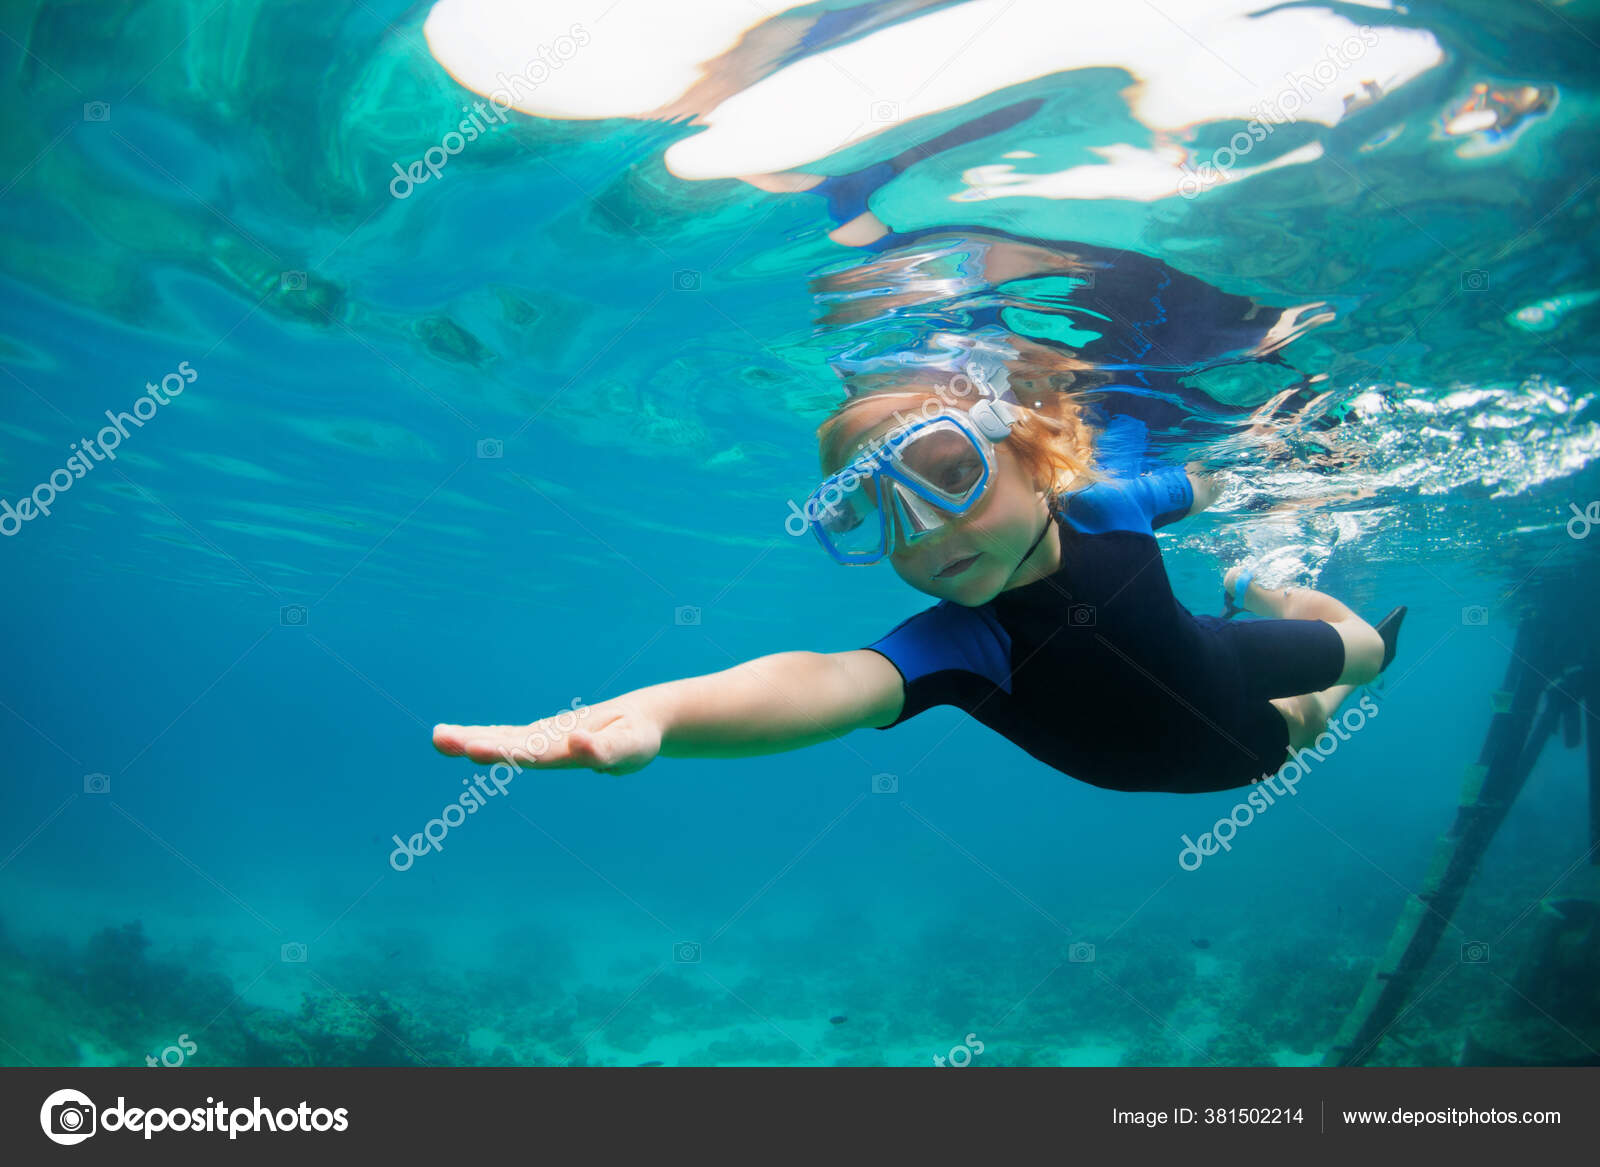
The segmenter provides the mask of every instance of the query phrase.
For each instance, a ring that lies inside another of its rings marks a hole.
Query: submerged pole
[[[1408,897],[1385,952],[1322,1062],[1323,1066],[1354,1066],[1364,1064],[1390,1026],[1402,1015],[1419,978],[1450,923],[1475,870],[1551,734],[1561,723],[1565,702],[1552,698],[1539,707],[1552,678],[1561,677],[1570,659],[1559,627],[1530,614],[1519,626],[1502,690],[1493,696],[1495,712],[1477,762],[1467,770],[1453,827],[1438,840],[1422,890]],[[1595,758],[1595,734],[1590,734],[1590,758]]]

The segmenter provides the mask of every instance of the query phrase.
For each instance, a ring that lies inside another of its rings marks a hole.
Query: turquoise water
[[[1052,242],[1048,252],[1122,251],[1095,281],[999,283],[956,254],[927,286],[876,253],[834,242],[821,199],[669,171],[663,151],[701,130],[683,120],[508,118],[399,200],[390,179],[449,132],[473,97],[434,60],[421,34],[428,7],[373,2],[348,10],[298,4],[7,5],[0,23],[7,129],[0,142],[4,306],[0,494],[15,505],[155,382],[170,399],[0,546],[7,596],[0,698],[0,1065],[136,1065],[175,1046],[192,1065],[927,1064],[970,1040],[974,1065],[1315,1065],[1372,972],[1476,761],[1521,620],[1567,628],[1576,662],[1593,642],[1593,544],[1568,529],[1599,495],[1596,360],[1595,5],[1416,5],[1398,22],[1436,38],[1440,62],[1338,125],[1285,125],[1281,148],[1320,145],[1322,156],[1185,197],[975,197],[965,174],[1003,161],[1044,174],[1162,141],[1120,105],[1128,76],[1112,68],[1045,75],[855,143],[814,170],[853,172],[1019,100],[1041,104],[1017,127],[920,161],[872,196],[871,210],[896,232],[952,224]],[[776,651],[855,649],[929,603],[887,571],[841,570],[782,523],[816,478],[815,428],[841,398],[841,353],[930,351],[930,334],[967,335],[995,307],[1012,332],[1082,350],[1081,377],[1108,366],[1210,427],[1155,435],[1170,455],[1203,458],[1225,477],[1221,505],[1162,534],[1169,574],[1191,610],[1217,612],[1220,571],[1244,559],[1376,615],[1410,605],[1399,665],[1375,694],[1381,711],[1286,800],[1193,873],[1177,857],[1243,795],[1120,794],[1072,782],[951,708],[790,754],[728,761],[661,759],[639,774],[527,773],[403,873],[389,854],[453,799],[476,768],[431,749],[434,723],[514,723]],[[1449,1063],[1469,1026],[1486,1026],[1536,945],[1539,899],[1568,892],[1589,861],[1584,754],[1556,737],[1535,767],[1422,981],[1428,991],[1372,1055],[1381,1064]],[[1229,314],[1152,326],[1097,310],[1134,266],[1130,252],[1260,308],[1253,320],[1312,304],[1274,357]],[[1496,138],[1446,128],[1477,85],[1548,87],[1551,99]],[[1311,412],[1249,432],[1251,410],[1317,375]],[[1197,128],[1183,144],[1196,161],[1227,143],[1238,119]],[[1548,1035],[1522,1031],[1506,1052],[1541,1061]],[[1096,338],[1140,358],[1092,360]]]

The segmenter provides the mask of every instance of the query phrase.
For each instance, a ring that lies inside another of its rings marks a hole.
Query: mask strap
[[[1032,555],[1048,532],[1055,518],[1047,506],[1047,519],[1039,534],[1019,561],[1018,565],[1019,569]]]

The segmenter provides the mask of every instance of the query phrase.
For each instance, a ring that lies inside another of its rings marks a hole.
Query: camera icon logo
[[[84,104],[83,109],[83,120],[87,122],[107,122],[110,118],[110,104],[102,101],[92,101]]]
[[[51,1141],[61,1145],[75,1145],[96,1134],[97,1125],[95,1104],[85,1095],[74,1089],[62,1089],[51,1093],[43,1103],[40,1113],[41,1128]]]
[[[1489,963],[1490,951],[1489,943],[1477,941],[1470,941],[1462,944],[1460,957],[1461,963],[1484,964]]]
[[[701,624],[701,609],[696,606],[678,606],[675,610],[675,623],[679,626],[697,626]]]
[[[286,605],[280,608],[280,624],[284,626],[303,626],[307,625],[308,610],[305,605]]]
[[[701,945],[697,942],[685,942],[674,944],[674,959],[676,963],[699,963],[701,959]]]
[[[303,963],[307,962],[308,952],[307,945],[302,942],[291,942],[281,945],[281,961],[287,963]]]
[[[1069,962],[1078,963],[1089,963],[1095,960],[1096,949],[1094,943],[1082,942],[1076,942],[1069,946],[1068,955]]]
[[[503,440],[494,438],[486,438],[478,441],[476,445],[477,458],[482,459],[499,459],[503,457]]]
[[[110,776],[104,773],[97,772],[84,775],[84,793],[89,794],[108,794],[110,790]]]
[[[872,776],[870,786],[871,792],[875,794],[894,794],[899,792],[898,775],[891,773],[880,773]]]
[[[286,271],[281,273],[280,280],[280,290],[286,292],[306,291],[307,285],[307,273],[303,271]]]
[[[1488,271],[1478,269],[1462,271],[1460,278],[1460,287],[1462,291],[1476,292],[1489,290],[1490,278]]]
[[[870,120],[884,123],[899,121],[899,104],[892,101],[880,100],[872,102],[869,112]]]
[[[678,291],[698,291],[701,287],[701,276],[699,272],[691,269],[685,269],[674,272],[672,287]]]
[[[1488,621],[1488,609],[1481,605],[1469,605],[1463,607],[1461,611],[1461,617],[1463,625],[1472,626],[1485,626]]]
[[[1086,604],[1076,604],[1069,607],[1069,623],[1076,627],[1091,627],[1097,625],[1095,605]]]

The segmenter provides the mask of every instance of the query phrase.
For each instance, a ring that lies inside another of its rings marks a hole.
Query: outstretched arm
[[[863,649],[829,654],[802,651],[774,654],[744,662],[721,672],[675,680],[637,690],[580,710],[520,726],[469,726],[441,724],[434,727],[433,744],[442,753],[483,763],[500,761],[539,768],[585,768],[616,775],[636,772],[658,756],[734,758],[799,749],[863,727],[887,725],[899,714],[905,687],[897,668],[878,653]]]

